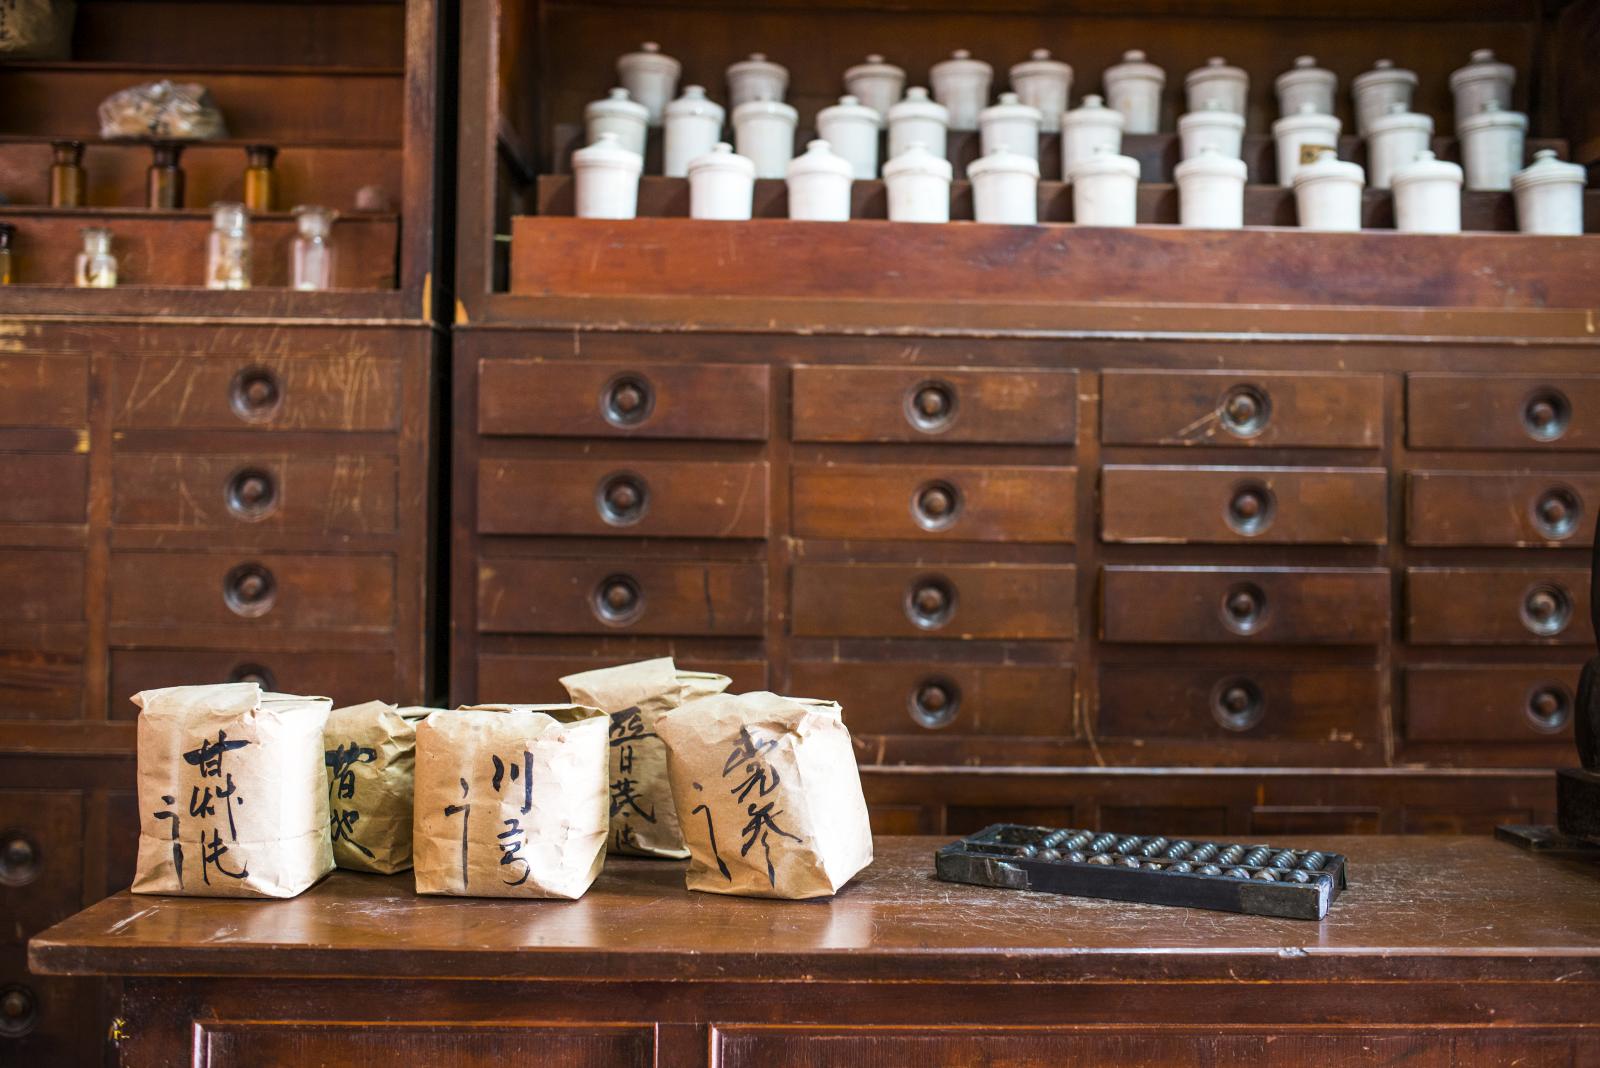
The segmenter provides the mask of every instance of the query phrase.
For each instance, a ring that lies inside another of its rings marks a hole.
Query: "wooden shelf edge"
[[[407,305],[407,296],[400,290],[380,291],[337,290],[311,293],[279,288],[262,288],[238,292],[217,291],[193,287],[124,286],[107,290],[87,290],[69,286],[37,285],[0,286],[0,315],[7,318],[100,317],[127,319],[225,319],[300,320],[372,325],[428,323],[426,308]]]

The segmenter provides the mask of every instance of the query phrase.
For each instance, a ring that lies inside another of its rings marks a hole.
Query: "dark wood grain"
[[[1572,663],[1491,667],[1467,665],[1418,665],[1405,672],[1404,734],[1408,741],[1484,743],[1544,741],[1570,744],[1578,670]]]
[[[699,462],[482,459],[478,471],[478,530],[487,534],[698,537],[703,538],[763,538],[767,532],[768,469],[766,463],[717,463]],[[628,508],[614,508],[607,496],[619,493]]]
[[[793,434],[796,441],[849,442],[907,442],[1072,444],[1075,436],[1075,402],[1078,377],[1071,371],[926,367],[797,367],[793,371]],[[910,412],[921,391],[931,387],[951,399],[947,416],[919,423]]]
[[[856,662],[797,660],[790,664],[789,691],[806,695],[826,694],[844,706],[845,722],[854,734],[929,734],[973,736],[1072,738],[1078,734],[1071,669],[1022,665],[990,665],[941,659],[922,662]],[[929,706],[925,692],[929,686],[936,688],[937,710]]]
[[[673,655],[679,669],[720,673],[731,677],[730,692],[749,692],[770,688],[765,663],[758,660],[704,656],[656,643],[655,647],[601,655],[574,653],[566,655],[520,655],[513,653],[482,653],[477,666],[478,687],[476,700],[482,702],[537,703],[567,701],[566,692],[558,680],[564,675],[614,666],[629,659],[648,659],[652,654]]]
[[[0,549],[0,587],[6,591],[6,596],[0,600],[0,622],[12,623],[76,622],[84,618],[84,555],[78,552],[45,550]]]
[[[352,339],[346,354],[293,356],[245,351],[230,355],[145,355],[112,361],[108,390],[113,424],[120,428],[166,428],[233,430],[395,430],[399,427],[402,386],[399,361],[389,354],[371,349],[368,342]],[[268,401],[256,406],[248,402],[250,383],[261,378],[271,383]]]
[[[841,539],[996,541],[1067,543],[1074,541],[1077,472],[1074,468],[1052,467],[875,465],[874,464],[796,464],[791,475],[796,536]]]
[[[765,611],[765,575],[757,564],[590,558],[575,560],[508,558],[483,559],[477,573],[479,609],[477,623],[480,632],[511,632],[588,634],[618,632],[657,635],[760,635]],[[625,579],[636,585],[639,608],[637,617],[611,622],[601,616],[596,600],[613,578]],[[539,591],[536,597],[525,597],[522,591]]]
[[[800,564],[793,569],[793,632],[800,636],[837,637],[910,637],[1028,639],[1068,639],[1074,632],[1075,568],[1061,565],[1016,565]],[[953,594],[953,608],[946,621],[923,626],[914,619],[914,592],[927,585],[939,586]]]
[[[484,361],[479,374],[478,430],[485,435],[570,436],[762,440],[768,435],[767,404],[770,371],[766,367],[700,363],[683,365],[544,362],[516,359]],[[612,386],[636,376],[649,405],[638,422],[620,424],[606,418],[607,398]]]
[[[1247,663],[1222,663],[1210,668],[1109,665],[1101,669],[1100,702],[1096,731],[1098,736],[1148,739],[1153,737],[1234,738],[1271,741],[1325,743],[1319,748],[1331,757],[1342,747],[1371,748],[1379,741],[1381,726],[1376,712],[1381,703],[1381,674],[1371,670],[1264,669]],[[1228,707],[1229,692],[1241,686],[1251,699],[1236,710]]]
[[[1102,470],[1101,536],[1105,541],[1135,543],[1201,543],[1382,544],[1387,538],[1387,472],[1372,468],[1201,467],[1106,465]]]
[[[0,426],[81,426],[87,421],[89,381],[87,357],[81,354],[54,356],[32,353],[0,353],[0,374],[8,387],[0,392]]]
[[[113,625],[137,625],[179,628],[278,629],[392,628],[395,621],[396,579],[393,557],[382,555],[292,555],[244,551],[204,553],[178,552],[112,552],[109,613]],[[244,614],[229,607],[230,575],[241,566],[261,567],[271,574],[271,605],[258,614]]]
[[[396,667],[393,654],[315,648],[298,651],[263,649],[244,644],[232,650],[188,649],[112,649],[107,717],[116,720],[135,720],[139,711],[129,698],[140,691],[174,685],[198,685],[258,679],[270,691],[327,696],[339,707],[377,699],[403,704],[413,703]]]
[[[1102,639],[1112,642],[1307,644],[1376,644],[1388,635],[1389,593],[1387,573],[1379,569],[1345,568],[1259,568],[1128,566],[1105,566],[1102,576]],[[1250,600],[1249,620],[1232,626],[1225,622],[1230,599],[1241,595]]]
[[[1559,451],[1600,448],[1600,376],[1554,375],[1547,377],[1523,374],[1496,375],[1440,373],[1413,373],[1407,376],[1407,444],[1414,449],[1543,449]],[[1543,424],[1535,423],[1539,416],[1549,416]]]
[[[1422,644],[1549,644],[1590,645],[1595,641],[1590,619],[1588,574],[1574,568],[1486,568],[1412,567],[1405,572],[1407,635],[1412,642]]]
[[[20,453],[0,453],[0,522],[35,523],[82,523],[85,519],[88,473],[87,457],[82,454]]]
[[[1382,443],[1383,393],[1381,376],[1366,374],[1322,374],[1287,371],[1159,371],[1115,369],[1101,375],[1102,404],[1101,439],[1111,445],[1151,445],[1334,448],[1376,448]],[[1228,400],[1241,394],[1264,401],[1259,418],[1235,424],[1226,417]]]

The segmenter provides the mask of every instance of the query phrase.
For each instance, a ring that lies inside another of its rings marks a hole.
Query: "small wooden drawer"
[[[397,529],[397,467],[393,457],[376,454],[276,454],[204,455],[118,452],[113,463],[113,523],[130,527],[154,527],[189,530],[262,529],[281,531],[313,531],[326,534],[389,533]]]
[[[270,357],[185,354],[122,357],[113,362],[109,404],[116,427],[127,428],[391,431],[398,429],[402,384],[402,363],[398,358],[367,355]]]
[[[654,649],[619,652],[609,656],[501,653],[479,653],[477,660],[477,688],[471,699],[478,702],[533,703],[551,700],[564,692],[558,680],[563,676],[653,657],[673,655],[680,670],[714,672],[727,675],[733,680],[729,689],[736,693],[767,689],[769,685],[767,665],[759,660],[706,659],[674,650],[670,643],[662,643]]]
[[[796,536],[831,539],[988,541],[1042,543],[1073,543],[1077,469],[1069,467],[977,466],[878,464],[801,464],[793,470],[793,520]]]
[[[1384,408],[1382,375],[1232,371],[1107,370],[1101,377],[1103,443],[1108,445],[1235,446],[1376,449],[1382,445]]]
[[[499,557],[481,560],[478,570],[478,628],[480,632],[602,634],[761,636],[764,632],[766,608],[765,567],[757,563],[578,558],[566,559]]]
[[[497,436],[686,438],[716,440],[765,440],[769,434],[770,370],[766,365],[724,364],[632,364],[485,358],[478,365],[478,433]]]
[[[1600,472],[1527,473],[1420,471],[1408,476],[1407,542],[1424,546],[1586,546],[1592,543],[1594,509],[1600,505]]]
[[[694,461],[647,461],[480,459],[478,474],[478,531],[488,534],[607,535],[713,538],[763,538],[767,531],[768,466],[765,462],[718,463]]]
[[[1510,450],[1515,449],[1600,450],[1600,376],[1538,376],[1444,373],[1412,373],[1407,376],[1407,444],[1414,449]]]
[[[1077,373],[1070,370],[967,368],[799,366],[793,372],[793,438],[802,442],[911,442],[1069,444],[1076,439]]]
[[[0,648],[0,720],[78,719],[83,716],[83,681],[84,653],[80,650],[72,651],[31,648]]]
[[[1415,644],[1564,644],[1593,645],[1594,637],[1590,619],[1589,574],[1582,569],[1469,569],[1420,567],[1407,569],[1407,636]]]
[[[337,708],[374,699],[409,705],[422,695],[396,692],[395,657],[389,652],[305,651],[265,651],[244,648],[226,651],[198,650],[112,649],[108,716],[113,719],[136,719],[138,710],[130,698],[143,690],[167,686],[252,681],[271,691],[330,697]]]
[[[86,355],[0,354],[0,427],[79,427],[88,423],[89,361]]]
[[[1485,666],[1447,665],[1409,667],[1405,673],[1404,737],[1410,742],[1570,742],[1580,666],[1576,664]]]
[[[84,620],[85,564],[83,553],[74,550],[0,549],[0,620],[5,623],[36,623],[77,622]]]
[[[1146,664],[1101,667],[1097,736],[1105,738],[1224,740],[1325,743],[1376,740],[1382,730],[1377,715],[1383,699],[1380,672],[1355,669],[1303,670],[1261,669],[1244,665],[1167,668]]]
[[[0,881],[0,914],[6,917],[0,945],[15,945],[78,911],[82,904],[83,836],[83,789],[0,789],[0,850],[5,858],[4,879]]]
[[[792,626],[795,636],[840,637],[907,637],[979,639],[1069,639],[1076,633],[1076,569],[1069,565],[987,565],[801,564],[793,569]]]
[[[114,551],[111,560],[111,620],[113,624],[185,628],[388,629],[394,625],[395,579],[393,558],[386,555],[349,554],[337,555]]]
[[[0,522],[82,524],[86,519],[88,474],[88,456],[81,453],[0,453]]]
[[[1076,737],[1074,670],[1069,666],[996,665],[953,662],[850,662],[801,660],[791,663],[787,692],[798,695],[830,698],[843,704],[845,721],[853,734],[921,735],[936,731],[949,735],[1067,739]]]
[[[1372,468],[1194,467],[1109,465],[1103,469],[1102,538],[1109,542],[1150,543],[1212,543],[1253,542],[1291,544],[1383,544],[1387,539],[1387,471]]]
[[[1390,600],[1388,571],[1380,568],[1243,568],[1164,566],[1108,566],[1103,569],[1102,637],[1107,642],[1317,644],[1372,645],[1386,640],[1389,630]]]

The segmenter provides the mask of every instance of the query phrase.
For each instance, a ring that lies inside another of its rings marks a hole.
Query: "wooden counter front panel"
[[[793,567],[792,626],[795,636],[833,637],[1069,640],[1075,632],[1075,568],[1068,565],[1001,565],[801,564]],[[933,610],[918,612],[919,602]]]
[[[1412,373],[1407,376],[1407,443],[1411,449],[1546,450],[1560,451],[1600,449],[1600,376],[1434,373]]]
[[[790,664],[788,691],[797,695],[824,695],[842,703],[846,724],[854,735],[970,735],[1069,739],[1078,736],[1074,674],[1070,667],[978,664],[951,660],[924,662],[853,662],[798,660]]]
[[[765,569],[759,564],[587,557],[580,559],[497,557],[482,560],[477,572],[478,630],[484,633],[602,634],[761,636],[766,622]],[[607,612],[607,593],[616,591],[617,605]]]
[[[1077,373],[1069,370],[944,367],[865,367],[804,365],[793,368],[793,440],[809,442],[895,442],[1072,444],[1076,436]],[[924,398],[932,411],[918,408]]]
[[[1589,577],[1586,571],[1570,568],[1527,569],[1415,567],[1406,571],[1406,628],[1409,641],[1416,644],[1549,644],[1593,646],[1595,640],[1590,620]]]
[[[1407,543],[1420,546],[1577,547],[1592,545],[1596,509],[1600,507],[1600,472],[1587,471],[1534,473],[1482,471],[1415,471],[1408,476]]]
[[[876,464],[796,464],[792,477],[792,509],[796,536],[828,539],[979,541],[1039,543],[1072,543],[1076,508],[1076,469],[1068,467],[929,465],[884,462]]]
[[[1306,644],[1375,645],[1387,639],[1390,601],[1388,571],[1375,568],[1258,568],[1122,566],[1105,566],[1102,575],[1102,639],[1108,642]]]
[[[1376,449],[1382,444],[1383,376],[1374,374],[1323,374],[1270,371],[1106,370],[1101,377],[1101,441],[1108,445],[1223,446]]]
[[[481,533],[496,534],[720,538],[762,539],[767,534],[768,464],[688,461],[531,460],[493,458],[478,461],[478,526]]]
[[[637,364],[499,359],[478,361],[478,433],[491,436],[676,438],[759,441],[767,438],[771,370],[767,366],[711,363],[662,364],[647,362]]]
[[[1387,541],[1387,471],[1375,468],[1198,467],[1107,465],[1102,471],[1102,537],[1109,542],[1172,544],[1194,543],[1383,544]]]

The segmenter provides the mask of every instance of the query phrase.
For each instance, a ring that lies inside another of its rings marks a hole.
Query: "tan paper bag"
[[[137,726],[137,773],[141,828],[133,892],[226,897],[296,897],[333,869],[322,733],[332,705],[327,698],[264,693],[255,682],[204,686],[181,686],[140,692],[131,699],[142,709]]]
[[[677,670],[670,656],[567,676],[560,680],[572,702],[599,708],[610,715],[609,852],[677,859],[688,858],[671,794],[664,746],[654,730],[659,715],[690,700],[723,692],[732,681],[724,675]]]
[[[417,707],[399,708],[379,700],[333,710],[324,731],[324,760],[327,773],[331,837],[335,864],[341,868],[389,875],[411,867],[416,724],[434,710]]]
[[[578,898],[590,887],[603,865],[608,825],[606,778],[608,717],[596,708],[555,705],[493,705],[433,713],[417,727],[415,786],[414,865],[418,893],[495,897]]]
[[[759,897],[807,898],[833,895],[874,857],[868,815],[851,741],[838,704],[759,693],[715,695],[690,702],[658,718],[656,728],[667,749],[674,799],[691,859],[685,876],[688,889]]]

